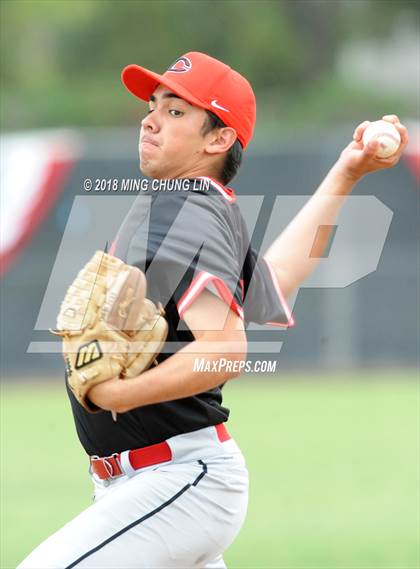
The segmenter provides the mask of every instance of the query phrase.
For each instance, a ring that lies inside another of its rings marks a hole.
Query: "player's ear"
[[[217,128],[213,130],[207,135],[208,139],[205,147],[205,151],[209,154],[219,154],[227,152],[231,147],[234,143],[237,138],[237,134],[234,128],[228,127],[224,127],[220,128]]]

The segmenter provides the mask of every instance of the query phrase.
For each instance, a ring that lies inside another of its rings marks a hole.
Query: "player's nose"
[[[145,130],[148,130],[154,132],[158,131],[160,127],[159,125],[159,121],[158,114],[156,110],[152,111],[154,112],[150,112],[142,119],[141,123],[141,127]]]

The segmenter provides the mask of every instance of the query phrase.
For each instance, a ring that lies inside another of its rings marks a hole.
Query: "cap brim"
[[[205,109],[210,108],[210,105],[202,102],[191,94],[190,92],[169,78],[151,71],[135,64],[132,64],[125,67],[122,72],[121,77],[123,83],[128,90],[134,95],[144,101],[149,101],[152,94],[159,85],[167,87],[170,91],[194,105],[198,106]]]

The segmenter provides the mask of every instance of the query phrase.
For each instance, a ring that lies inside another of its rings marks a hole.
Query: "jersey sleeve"
[[[286,327],[292,327],[295,323],[291,310],[281,289],[273,269],[267,260],[254,249],[250,246],[246,255],[243,270],[243,278],[244,300],[243,306],[244,312],[244,319],[248,322],[254,322],[260,324],[268,324],[273,326]]]
[[[127,262],[138,266],[145,271],[148,285],[148,292],[153,300],[160,301],[165,307],[170,301],[175,302],[180,319],[203,290],[207,289],[221,298],[238,316],[243,317],[242,297],[240,287],[240,269],[235,248],[235,242],[229,222],[228,217],[224,216],[219,197],[190,192],[188,196],[162,194],[157,196],[152,202],[148,224],[144,222],[137,230],[130,246],[130,252]]]

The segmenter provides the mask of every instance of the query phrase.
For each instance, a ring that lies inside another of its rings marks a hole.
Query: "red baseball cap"
[[[161,75],[134,64],[129,65],[122,70],[122,82],[131,93],[145,101],[149,101],[150,97],[158,85],[162,84],[177,95],[194,105],[213,112],[227,125],[235,129],[239,140],[245,149],[252,137],[256,119],[256,102],[254,93],[250,84],[244,77],[224,63],[203,53],[197,52],[189,52],[179,58]]]

